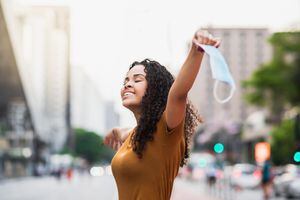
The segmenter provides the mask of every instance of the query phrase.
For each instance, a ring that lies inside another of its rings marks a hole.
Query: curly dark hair
[[[148,59],[146,59],[140,62],[135,61],[135,62],[131,64],[130,69],[137,65],[143,65],[145,68],[146,78],[148,85],[145,94],[142,99],[141,104],[141,116],[138,123],[134,133],[131,138],[131,142],[133,146],[133,151],[137,154],[139,158],[142,158],[142,155],[148,141],[152,141],[154,137],[153,135],[157,128],[157,124],[161,117],[166,107],[168,95],[170,89],[174,81],[174,78],[170,72],[163,66],[159,62]],[[186,164],[187,160],[189,157],[191,147],[192,137],[198,124],[202,122],[202,118],[198,115],[196,110],[189,100],[186,107],[186,113],[184,129],[185,135],[185,153],[183,158],[180,164],[181,167]]]

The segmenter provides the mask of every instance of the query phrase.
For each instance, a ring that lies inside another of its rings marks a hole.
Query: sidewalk
[[[176,179],[175,181],[172,195],[171,200],[218,200],[217,198],[209,196],[210,195],[206,194],[204,187],[200,184],[196,182],[191,182],[184,180],[180,179]]]

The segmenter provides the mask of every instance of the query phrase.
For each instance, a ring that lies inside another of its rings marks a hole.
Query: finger
[[[108,145],[112,148],[113,148],[114,142],[114,140],[112,139],[110,139],[110,145]]]
[[[115,150],[115,146],[113,141],[111,144],[111,148],[114,150]]]
[[[200,29],[198,30],[197,30],[195,34],[197,36],[195,37],[200,37],[204,34],[204,30]]]
[[[217,48],[219,48],[219,47],[221,43],[221,41],[220,40],[216,42],[214,46]]]
[[[213,36],[213,35],[209,33],[208,38],[209,39],[208,44],[210,45],[214,45],[217,41]]]
[[[118,142],[118,149],[121,147],[122,143],[120,142]]]
[[[208,44],[211,45],[215,45],[216,41],[212,39],[209,39]]]
[[[203,44],[207,45],[208,43],[209,45],[209,32],[205,30],[205,31],[202,32]]]
[[[203,43],[204,41],[203,40],[206,34],[206,32],[205,31],[200,29],[200,31],[199,29],[196,33],[196,38],[199,43]]]
[[[115,142],[115,150],[117,151],[119,148],[119,142],[117,142],[119,141]]]
[[[221,38],[217,37],[214,38],[215,42],[214,46],[217,48],[220,46],[221,42]]]
[[[194,44],[198,44],[198,40],[195,38],[192,40]]]
[[[115,130],[113,128],[112,132],[112,136],[115,138],[117,138],[117,134]]]
[[[211,44],[211,41],[210,41],[213,37],[206,29],[204,32],[204,36],[206,39],[206,44],[209,45]]]
[[[116,129],[112,129],[114,130],[112,131],[113,135],[116,140],[120,140],[120,135],[119,135],[117,130]]]
[[[196,39],[197,43],[202,44],[203,44],[203,37],[199,35],[197,35]]]
[[[113,147],[113,148],[116,152],[118,149],[118,143],[116,142],[114,142]]]

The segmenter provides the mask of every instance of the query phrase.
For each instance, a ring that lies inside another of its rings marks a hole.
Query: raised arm
[[[186,105],[187,97],[188,93],[192,87],[198,73],[200,69],[201,64],[204,53],[203,51],[197,49],[198,47],[193,43],[196,42],[200,44],[212,45],[217,47],[220,45],[220,41],[219,41],[206,31],[199,30],[195,33],[192,44],[191,48],[187,57],[169,92],[166,109],[166,121],[169,129],[173,129],[182,121],[185,114]]]

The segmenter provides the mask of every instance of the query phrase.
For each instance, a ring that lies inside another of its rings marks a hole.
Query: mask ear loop
[[[231,85],[231,88],[230,93],[228,97],[222,100],[223,99],[220,99],[217,93],[217,89],[219,82],[219,80],[215,80],[213,93],[215,98],[217,102],[222,103],[222,104],[228,102],[232,97],[236,88],[235,89],[235,85]]]

